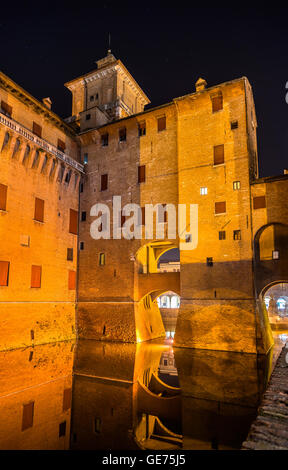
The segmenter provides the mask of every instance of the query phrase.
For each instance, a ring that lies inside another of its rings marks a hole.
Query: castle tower
[[[66,83],[65,85],[72,93],[72,116],[67,120],[70,122],[77,122],[80,127],[81,131],[96,128],[112,121],[138,113],[143,111],[145,106],[150,102],[146,95],[128,71],[121,61],[116,59],[109,49],[106,57],[96,61],[97,69],[82,76]]]

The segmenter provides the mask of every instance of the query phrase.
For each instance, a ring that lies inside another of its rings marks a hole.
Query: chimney
[[[50,98],[51,97],[45,97],[47,98],[43,98],[42,101],[45,106],[49,109],[51,110],[52,102]]]
[[[201,91],[205,89],[207,84],[206,80],[200,77],[197,81],[195,85],[196,89],[196,93],[197,92]]]

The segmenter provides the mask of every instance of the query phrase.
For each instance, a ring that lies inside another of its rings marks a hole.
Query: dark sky
[[[95,60],[105,56],[108,48],[108,32],[111,31],[111,46],[113,54],[122,61],[149,97],[153,107],[169,101],[173,98],[195,91],[195,83],[199,76],[204,77],[210,86],[247,75],[253,87],[258,123],[258,144],[261,176],[280,174],[288,165],[288,130],[287,126],[288,108],[285,99],[288,76],[287,54],[288,50],[288,9],[278,8],[274,1],[272,11],[262,6],[260,10],[242,2],[230,2],[230,7],[198,8],[194,6],[202,2],[191,2],[189,7],[182,6],[181,1],[173,3],[179,7],[168,7],[166,3],[141,1],[135,2],[84,2],[66,3],[59,0],[58,4],[53,2],[22,3],[21,6],[14,3],[6,2],[6,7],[1,4],[0,30],[1,40],[1,62],[0,69],[37,98],[50,96],[53,102],[53,110],[64,118],[71,114],[71,94],[62,86],[65,82],[95,68]],[[238,9],[231,9],[233,3]]]

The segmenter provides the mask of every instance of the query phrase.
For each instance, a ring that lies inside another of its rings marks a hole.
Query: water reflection
[[[271,356],[265,358],[252,355],[173,348],[173,342],[148,342],[140,344],[107,343],[94,341],[81,341],[76,345],[65,342],[0,353],[0,449],[124,449],[234,449],[240,447],[256,414],[260,399],[267,382],[271,368]]]

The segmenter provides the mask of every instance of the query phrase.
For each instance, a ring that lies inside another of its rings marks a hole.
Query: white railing
[[[34,143],[43,149],[47,152],[54,155],[60,160],[64,162],[68,165],[81,172],[84,173],[84,166],[79,163],[69,156],[62,152],[53,145],[44,140],[45,139],[40,138],[24,127],[17,122],[0,112],[0,123],[22,136]]]

